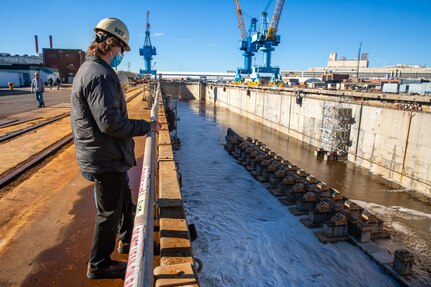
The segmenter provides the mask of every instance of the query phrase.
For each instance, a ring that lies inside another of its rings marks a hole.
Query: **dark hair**
[[[123,47],[122,41],[118,38],[108,33],[98,32],[95,37],[95,38],[88,48],[87,50],[87,54],[95,55],[96,56],[100,57],[106,55],[109,50],[113,47],[115,46],[119,47]],[[106,40],[102,38],[106,38],[107,37],[105,36],[108,36]]]

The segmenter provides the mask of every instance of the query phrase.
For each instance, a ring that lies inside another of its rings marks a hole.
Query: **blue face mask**
[[[121,62],[123,58],[123,55],[119,52],[118,51],[116,57],[114,57],[112,56],[112,52],[111,50],[110,65],[112,67],[117,67]]]

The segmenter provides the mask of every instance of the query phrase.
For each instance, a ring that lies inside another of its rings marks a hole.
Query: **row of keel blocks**
[[[233,131],[226,138],[228,143],[224,146],[230,146],[229,152],[237,159],[259,180],[266,185],[269,190],[284,204],[295,205],[300,214],[308,214],[308,218],[300,219],[304,224],[311,228],[323,226],[323,232],[321,232],[328,242],[336,242],[340,240],[347,240],[350,236],[361,243],[366,243],[374,238],[389,238],[387,237],[375,236],[384,232],[382,220],[370,212],[362,208],[356,203],[341,195],[339,191],[330,187],[324,182],[319,180],[314,176],[272,151],[261,141],[248,137],[244,139]],[[411,274],[411,260],[398,259],[395,255],[394,268],[400,275]],[[414,258],[412,257],[403,257],[399,258]]]
[[[290,199],[299,201],[307,191],[310,192],[315,188],[310,184],[316,184],[317,180],[315,177],[309,174],[307,175],[305,171],[297,168],[294,164],[289,163],[280,156],[271,151],[267,148],[262,149],[271,159],[263,154],[259,154],[257,150],[254,149],[250,146],[263,146],[263,143],[256,139],[253,140],[251,137],[247,137],[245,142],[244,142],[239,145],[242,150],[240,159],[245,160],[245,163],[250,165],[253,170],[256,165],[257,173],[265,182],[271,179],[271,175],[281,179],[272,182],[272,187],[278,187],[283,184],[286,185],[290,185],[294,182],[296,183],[291,190],[295,195]],[[350,210],[356,214],[359,209],[359,207],[349,200],[344,204],[348,207],[351,206]],[[317,189],[320,191],[328,191],[329,189],[324,182],[317,182]],[[288,175],[288,171],[296,171],[297,178],[293,179],[292,176]],[[341,196],[338,192],[334,190],[333,197],[336,198]],[[234,136],[235,140],[231,141],[233,144],[241,142]],[[288,170],[279,169],[280,165],[281,167],[288,165]],[[280,161],[279,165],[275,164],[272,159]],[[303,182],[302,177],[305,177],[306,182]],[[370,217],[368,211],[366,219]],[[252,160],[256,158],[256,162]],[[318,195],[322,196],[322,192]],[[376,221],[376,217],[372,218]],[[306,186],[311,188],[305,188]],[[377,231],[380,229],[374,229]]]

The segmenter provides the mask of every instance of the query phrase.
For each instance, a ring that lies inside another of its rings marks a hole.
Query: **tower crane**
[[[267,10],[271,2],[268,2],[267,8],[261,13],[261,25],[259,31],[253,35],[252,39],[252,43],[256,43],[258,50],[264,52],[264,62],[263,66],[253,66],[253,70],[251,76],[250,76],[252,80],[260,80],[260,73],[271,74],[271,82],[281,82],[280,67],[271,67],[271,53],[275,50],[274,47],[280,43],[280,35],[277,35],[278,27],[279,22],[282,10],[283,10],[284,0],[277,0],[275,6],[273,15],[269,24]]]
[[[152,46],[151,40],[150,37],[150,24],[149,19],[150,15],[150,11],[147,11],[146,18],[146,28],[145,39],[143,48],[140,48],[139,51],[140,56],[143,56],[144,60],[145,69],[143,71],[141,68],[140,73],[141,75],[144,74],[156,75],[156,70],[153,70],[154,67],[152,67],[151,62],[153,58],[153,56],[157,55],[156,48],[157,47]]]
[[[235,3],[238,20],[238,26],[240,30],[241,34],[240,50],[243,51],[244,60],[244,64],[243,68],[237,68],[237,72],[235,77],[235,81],[240,82],[242,79],[242,74],[250,74],[252,70],[252,57],[256,54],[254,54],[257,50],[256,44],[252,43],[252,36],[256,31],[256,27],[257,19],[252,17],[250,26],[247,32],[245,27],[242,10],[240,6],[239,0],[235,0]]]

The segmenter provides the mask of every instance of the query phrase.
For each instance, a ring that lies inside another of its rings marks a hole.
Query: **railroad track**
[[[0,137],[0,143],[9,140],[26,133],[52,123],[64,118],[70,115],[70,113],[65,113],[53,118],[52,118],[48,120],[34,125],[24,129],[19,130],[15,132],[8,134],[4,136]],[[18,122],[15,124],[20,124],[24,122],[22,122]]]
[[[48,147],[37,153],[18,165],[4,172],[0,176],[0,189],[5,187],[22,175],[42,162],[50,156],[54,155],[56,153],[72,141],[73,138],[71,133],[69,133]],[[70,116],[70,111],[69,113],[65,113],[55,117],[48,120],[6,135],[0,138],[0,143],[3,143],[12,141],[20,136],[24,136],[30,132],[52,124]],[[142,93],[141,87],[136,88],[126,93],[130,95],[126,100],[127,103],[131,101]],[[21,121],[16,124],[22,123]]]

